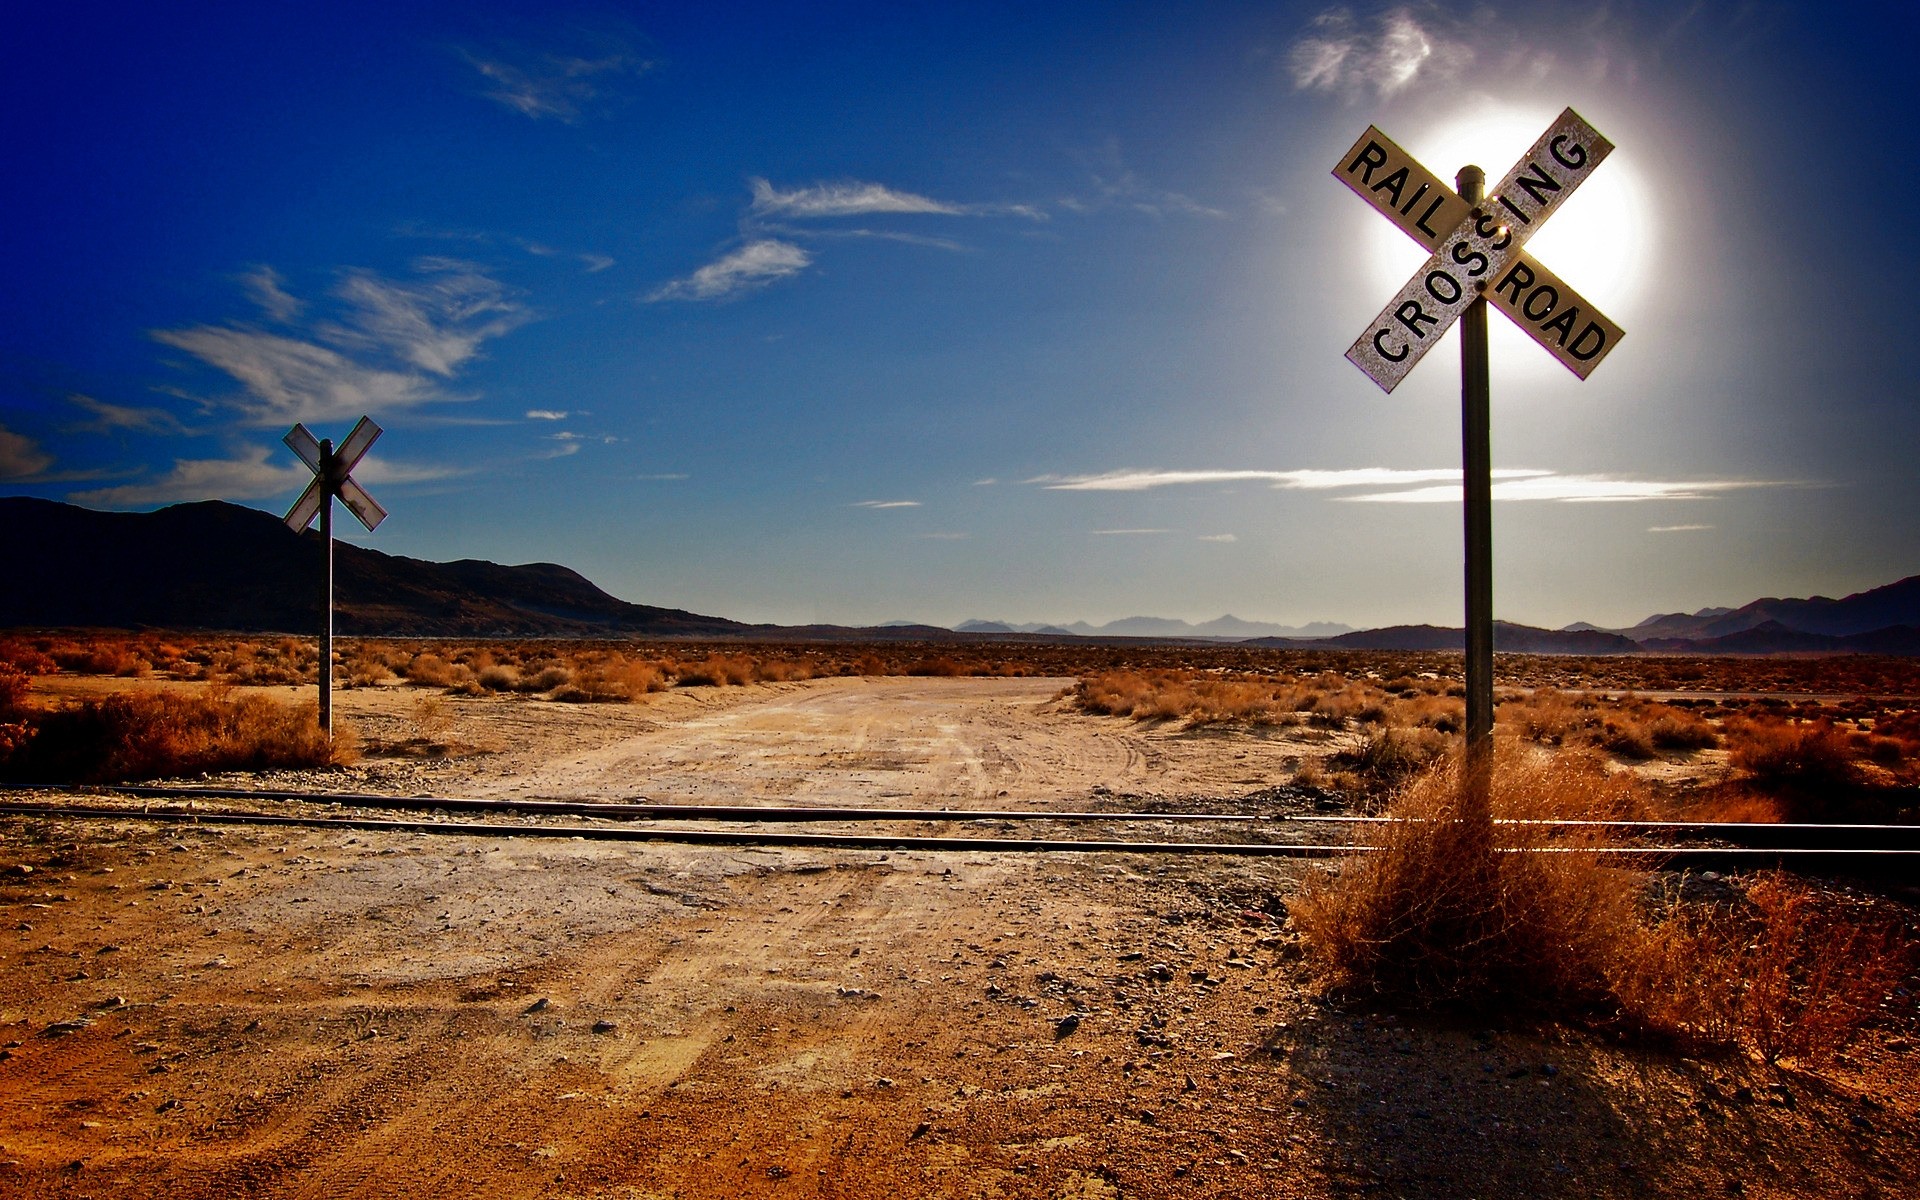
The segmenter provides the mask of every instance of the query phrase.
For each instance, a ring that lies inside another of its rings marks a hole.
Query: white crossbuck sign
[[[387,517],[387,512],[351,476],[351,472],[382,432],[378,425],[363,415],[337,449],[314,438],[304,425],[297,423],[284,438],[285,444],[296,453],[316,475],[287,514],[286,523],[296,532],[303,531],[336,495],[368,531],[373,531]]]
[[[1569,107],[1479,205],[1470,204],[1374,127],[1368,128],[1332,172],[1432,254],[1348,351],[1346,356],[1389,393],[1473,302],[1484,296],[1578,376],[1584,380],[1624,334],[1621,329],[1523,250],[1523,245],[1610,153],[1613,146]]]

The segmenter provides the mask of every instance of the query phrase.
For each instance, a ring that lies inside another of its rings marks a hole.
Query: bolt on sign
[[[332,729],[331,682],[332,678],[333,570],[332,500],[337,497],[370,533],[387,517],[387,512],[350,475],[383,430],[363,415],[336,450],[331,440],[318,440],[299,422],[285,435],[284,442],[314,473],[314,477],[288,512],[285,523],[296,533],[302,533],[318,514],[324,546],[324,620],[320,645],[319,724],[324,733],[331,739]]]
[[[1624,336],[1622,329],[1524,250],[1525,243],[1611,152],[1614,146],[1569,108],[1559,117],[1480,205],[1463,199],[1375,127],[1370,127],[1342,158],[1332,173],[1432,254],[1345,355],[1390,393],[1474,300],[1483,296],[1583,380]]]

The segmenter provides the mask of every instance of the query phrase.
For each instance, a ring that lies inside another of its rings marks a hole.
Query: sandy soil
[[[0,823],[0,1196],[1401,1196],[1906,1196],[1920,1194],[1920,1085],[1908,1028],[1880,1029],[1818,1076],[1663,1054],[1557,1029],[1463,1027],[1326,1003],[1314,995],[1284,921],[1285,899],[1309,865],[1207,856],[802,851],[9,819]],[[378,755],[345,772],[274,776],[272,786],[497,795],[1034,808],[1249,797],[1325,745],[1246,733],[1191,734],[1067,712],[1055,681],[885,679],[679,691],[637,706],[572,706],[517,699],[430,699],[400,688],[344,693],[340,708]],[[431,746],[486,752],[425,759]]]

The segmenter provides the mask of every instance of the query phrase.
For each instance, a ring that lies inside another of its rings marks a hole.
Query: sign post
[[[1490,778],[1493,723],[1490,402],[1486,309],[1491,302],[1580,379],[1585,379],[1625,334],[1620,328],[1523,250],[1526,242],[1614,148],[1570,108],[1565,110],[1488,195],[1480,167],[1462,167],[1454,191],[1372,126],[1336,164],[1333,174],[1430,252],[1431,256],[1350,347],[1346,356],[1389,394],[1456,320],[1462,323],[1462,452],[1465,561],[1467,799],[1476,815],[1485,815]]]
[[[363,415],[337,450],[330,439],[318,440],[299,422],[284,437],[285,442],[316,475],[289,511],[285,522],[297,533],[303,532],[318,514],[324,557],[324,600],[319,652],[319,724],[326,738],[332,739],[332,703],[334,557],[332,527],[332,502],[336,496],[370,533],[385,519],[387,512],[351,476],[351,472],[383,430]]]

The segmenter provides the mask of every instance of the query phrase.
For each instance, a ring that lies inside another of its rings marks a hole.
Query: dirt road
[[[1329,1005],[1313,996],[1283,912],[1305,866],[1204,857],[764,851],[562,841],[14,821],[0,822],[0,1196],[900,1197],[1477,1196],[1487,1197],[1907,1195],[1920,1170],[1912,1049],[1880,1030],[1847,1062],[1818,1078],[1626,1049],[1585,1034],[1466,1028]],[[670,693],[638,706],[571,706],[520,699],[423,699],[397,688],[346,692],[341,707],[371,746],[483,748],[451,758],[374,757],[346,774],[275,778],[274,784],[433,792],[969,806],[1086,804],[1097,792],[1232,797],[1273,781],[1314,743],[1244,732],[1195,734],[1068,712],[1057,681],[833,680]]]
[[[1056,805],[1084,800],[1096,787],[1119,793],[1202,796],[1239,794],[1285,781],[1303,753],[1324,753],[1330,744],[1323,733],[1300,730],[1228,734],[1087,718],[1060,699],[1071,680],[842,678],[744,688],[675,690],[637,705],[566,706],[487,697],[438,702],[434,716],[446,738],[493,751],[435,766],[434,779],[465,794],[893,806],[906,802],[964,808]],[[417,695],[389,687],[343,693],[339,709],[373,740],[402,741],[419,722]],[[368,771],[375,781],[394,769],[376,763]]]

